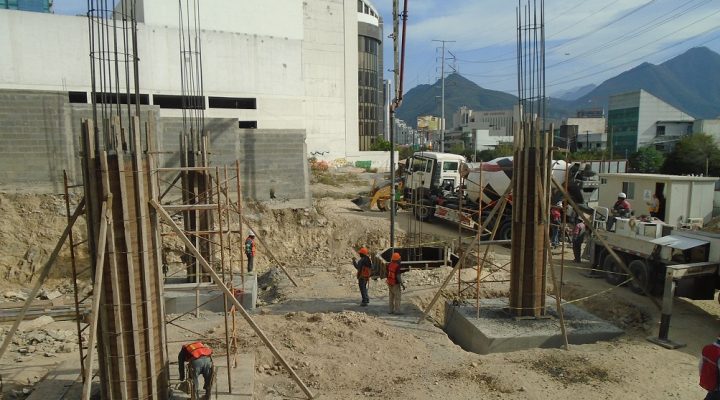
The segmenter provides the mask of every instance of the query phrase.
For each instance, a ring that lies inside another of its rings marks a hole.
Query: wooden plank
[[[161,270],[163,262],[162,255],[162,244],[159,218],[155,209],[151,207],[149,211],[151,222],[151,235],[153,243],[155,264],[156,268],[152,271],[155,277],[155,285],[154,289],[156,298],[161,299],[158,305],[160,314],[164,320],[165,313],[164,300],[164,283]],[[158,200],[158,194],[160,190],[155,165],[155,155],[148,155],[148,168],[150,172],[150,200]],[[161,345],[159,349],[161,356],[164,361],[163,377],[162,381],[168,381],[167,375],[169,366],[168,364],[169,360],[168,356],[169,352],[168,345],[166,324],[163,323],[160,338]],[[148,142],[153,146],[157,144],[154,129],[154,123],[146,123],[146,133],[148,138]],[[149,117],[148,120],[154,122],[153,117]]]
[[[53,251],[43,267],[36,283],[31,291],[11,329],[7,333],[0,349],[0,360],[8,347],[20,323],[23,319],[34,299],[37,295],[43,283],[47,277],[51,268],[58,256],[61,249],[71,230],[85,206],[85,199],[83,198],[75,210],[71,219],[57,243]]]
[[[275,347],[269,339],[252,318],[223,282],[207,261],[205,260],[197,249],[172,219],[168,213],[155,200],[151,200],[151,203],[161,217],[178,235],[185,244],[188,249],[199,261],[206,273],[210,275],[219,288],[231,299],[237,309],[250,326],[261,339],[271,352],[279,361],[306,395],[309,400],[315,397],[302,380]]]
[[[109,216],[107,215],[108,209],[112,207],[112,197],[110,197],[101,205],[101,218],[100,222],[97,252],[96,252],[92,310],[90,317],[88,343],[88,354],[82,369],[83,373],[83,383],[82,400],[89,400],[91,394],[92,374],[94,358],[94,348],[98,325],[98,321],[103,280],[103,270],[106,246],[107,230]]]
[[[150,382],[150,390],[151,398],[158,398],[158,391],[156,379],[155,357],[153,341],[155,332],[152,305],[157,302],[164,300],[151,297],[150,282],[150,277],[146,275],[151,269],[152,265],[148,255],[148,247],[149,239],[147,231],[146,222],[147,216],[145,210],[147,206],[145,192],[147,189],[144,182],[144,172],[142,158],[140,138],[140,127],[139,116],[133,117],[133,133],[134,149],[132,157],[134,167],[136,214],[138,217],[139,244],[138,249],[140,261],[140,270],[142,273],[142,289],[144,298],[147,348],[151,350],[147,352],[148,359]]]
[[[141,351],[144,350],[141,346],[142,343],[139,332],[141,328],[138,319],[137,305],[138,305],[136,288],[135,265],[133,258],[135,251],[132,242],[133,236],[129,226],[129,221],[131,217],[129,210],[129,202],[131,201],[128,195],[128,188],[125,180],[127,177],[125,166],[124,154],[118,150],[117,158],[118,172],[118,180],[120,191],[118,200],[121,207],[121,216],[123,232],[123,237],[125,245],[125,256],[127,279],[130,307],[131,332],[133,339],[133,349],[135,350],[132,357],[135,361],[136,370],[135,383],[138,398],[145,398],[145,394],[142,377],[147,375],[143,365]],[[115,135],[117,136],[120,132],[119,125],[119,118],[115,117],[113,121]]]
[[[178,205],[165,205],[164,207],[167,211],[171,212],[184,211],[212,211],[217,210],[218,204],[180,204]]]
[[[120,382],[121,399],[128,399],[127,388],[125,384],[127,380],[127,356],[125,342],[125,338],[123,332],[123,311],[122,302],[120,296],[120,289],[119,270],[117,259],[118,255],[115,248],[114,215],[114,209],[111,213],[112,217],[110,229],[108,229],[107,249],[109,257],[110,270],[112,293],[112,303],[109,305],[115,305],[112,311],[114,324],[117,356],[117,363],[107,362],[111,369],[117,368]],[[102,177],[104,186],[109,192],[111,188],[109,178],[109,173],[107,156],[107,152],[103,151],[100,156]],[[113,384],[107,394],[111,399],[115,397],[116,393],[112,388]],[[114,372],[107,377],[108,380],[115,378]]]

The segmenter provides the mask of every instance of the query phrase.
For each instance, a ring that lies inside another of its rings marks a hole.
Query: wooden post
[[[112,198],[110,195],[101,207],[101,216],[97,249],[95,263],[95,269],[93,291],[93,300],[90,318],[88,344],[88,352],[83,369],[83,381],[82,400],[89,400],[91,392],[93,361],[94,355],[93,348],[95,344],[95,339],[97,334],[100,304],[103,282],[103,269],[106,250],[106,245],[108,221],[108,209],[112,209]]]

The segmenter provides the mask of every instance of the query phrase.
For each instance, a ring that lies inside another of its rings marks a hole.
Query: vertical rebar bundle
[[[181,167],[208,167],[208,139],[204,124],[205,97],[203,88],[200,16],[200,5],[198,0],[178,0],[181,85],[182,101],[183,129],[180,135]],[[213,224],[212,213],[208,210],[195,209],[182,212],[184,227],[195,247],[199,249],[204,258],[214,264],[213,251],[207,232]],[[208,204],[214,201],[209,195],[211,191],[211,177],[207,169],[186,169],[181,172],[183,200],[184,204]],[[210,281],[209,276],[203,272],[198,260],[190,255],[186,255],[183,260],[186,264],[187,278],[188,282]]]
[[[517,317],[539,317],[545,314],[546,269],[548,250],[545,245],[548,223],[549,180],[551,163],[550,156],[551,136],[543,128],[545,109],[544,0],[528,0],[525,6],[519,0],[517,11],[517,48],[518,92],[520,115],[514,138],[513,187],[513,208],[511,278],[509,306],[510,312]]]
[[[95,288],[93,294],[99,306],[93,312],[97,329],[97,347],[102,399],[148,399],[167,398],[168,375],[164,328],[159,233],[147,200],[151,198],[152,187],[147,148],[151,143],[140,130],[137,37],[134,0],[115,2],[104,0],[89,0],[88,4],[93,118],[83,122],[81,161],[87,207],[89,248],[94,262]]]

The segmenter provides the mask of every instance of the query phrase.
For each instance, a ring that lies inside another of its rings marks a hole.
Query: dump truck
[[[414,217],[421,221],[430,221],[434,218],[450,221],[469,229],[477,229],[480,215],[487,218],[492,208],[506,191],[512,180],[513,164],[512,157],[501,157],[481,164],[480,169],[469,169],[461,156],[446,153],[418,152],[409,160],[406,168],[404,201],[411,206]],[[570,176],[568,190],[575,201],[585,206],[600,185],[596,174],[579,162],[569,164],[564,161],[553,161],[552,168],[553,177],[560,182],[564,182],[566,173]],[[511,239],[512,196],[510,193],[504,212],[495,218],[500,218],[499,227],[495,239],[504,240]],[[561,198],[561,193],[555,193],[551,201],[556,202]],[[465,176],[464,185],[460,188],[460,177],[461,173]],[[482,203],[482,214],[475,211],[480,209]],[[491,220],[491,226],[497,222]]]

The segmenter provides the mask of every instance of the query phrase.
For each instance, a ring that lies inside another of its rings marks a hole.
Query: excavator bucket
[[[370,198],[366,196],[360,196],[350,201],[362,209],[365,210],[369,210],[371,198]]]

